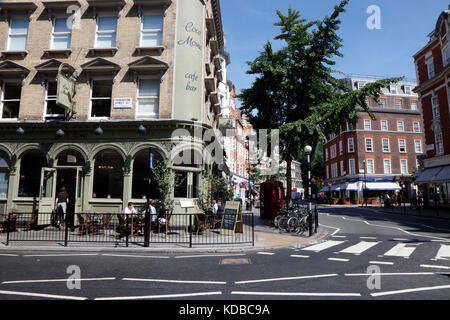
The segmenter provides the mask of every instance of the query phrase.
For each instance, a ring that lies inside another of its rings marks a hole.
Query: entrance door
[[[56,169],[52,168],[47,168],[43,167],[41,170],[40,188],[38,212],[41,214],[44,213],[51,213],[54,208],[55,204],[56,178]],[[39,216],[38,223],[40,225],[44,225],[51,224],[51,214]]]
[[[70,225],[77,225],[78,221],[76,213],[81,213],[82,209],[81,186],[82,188],[81,168],[75,167],[59,167],[57,170],[57,192],[64,186],[69,197],[69,202],[67,208],[67,218]]]

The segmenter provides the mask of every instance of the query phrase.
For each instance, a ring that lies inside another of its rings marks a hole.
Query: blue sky
[[[416,75],[412,56],[422,48],[428,41],[427,35],[433,30],[438,17],[443,10],[448,9],[449,0],[350,0],[347,11],[341,15],[342,24],[338,34],[343,40],[342,52],[345,57],[334,59],[337,63],[335,68],[347,74],[352,73],[385,77],[398,76],[405,76],[409,79],[415,79]],[[269,40],[274,43],[273,38],[279,34],[279,28],[272,24],[278,21],[277,8],[286,15],[289,7],[299,10],[302,17],[308,20],[320,19],[332,13],[334,7],[340,0],[221,0],[221,6],[224,31],[226,35],[226,50],[231,54],[231,63],[228,67],[228,78],[234,83],[238,93],[243,89],[251,86],[254,77],[245,73],[248,69],[246,62],[254,60],[265,43]],[[370,5],[378,5],[381,10],[381,30],[369,30],[365,24],[370,15],[365,12]]]

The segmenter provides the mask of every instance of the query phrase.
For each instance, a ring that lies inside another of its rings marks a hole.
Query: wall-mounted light
[[[25,132],[24,129],[23,130],[20,126],[16,131],[16,134],[20,136],[22,136],[24,133]]]
[[[143,127],[142,123],[138,128],[138,132],[141,134],[145,134],[146,133],[146,129],[144,125]]]
[[[102,135],[103,133],[103,131],[101,127],[99,126],[96,130],[95,128],[94,134],[98,136]]]
[[[58,129],[56,132],[56,136],[59,137],[63,137],[65,133],[64,132],[62,129]]]

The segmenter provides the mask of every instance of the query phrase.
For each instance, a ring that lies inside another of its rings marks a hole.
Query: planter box
[[[355,200],[351,202],[353,203],[351,204],[359,204],[359,200]]]
[[[344,204],[349,205],[350,203],[350,201],[345,201]]]
[[[371,204],[374,205],[378,204],[377,203],[377,200],[371,200]]]

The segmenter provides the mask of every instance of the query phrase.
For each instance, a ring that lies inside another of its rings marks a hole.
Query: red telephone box
[[[275,218],[277,210],[284,209],[285,205],[283,183],[279,181],[268,181],[260,184],[260,198],[261,202],[260,207],[260,217],[264,219],[271,219]]]

